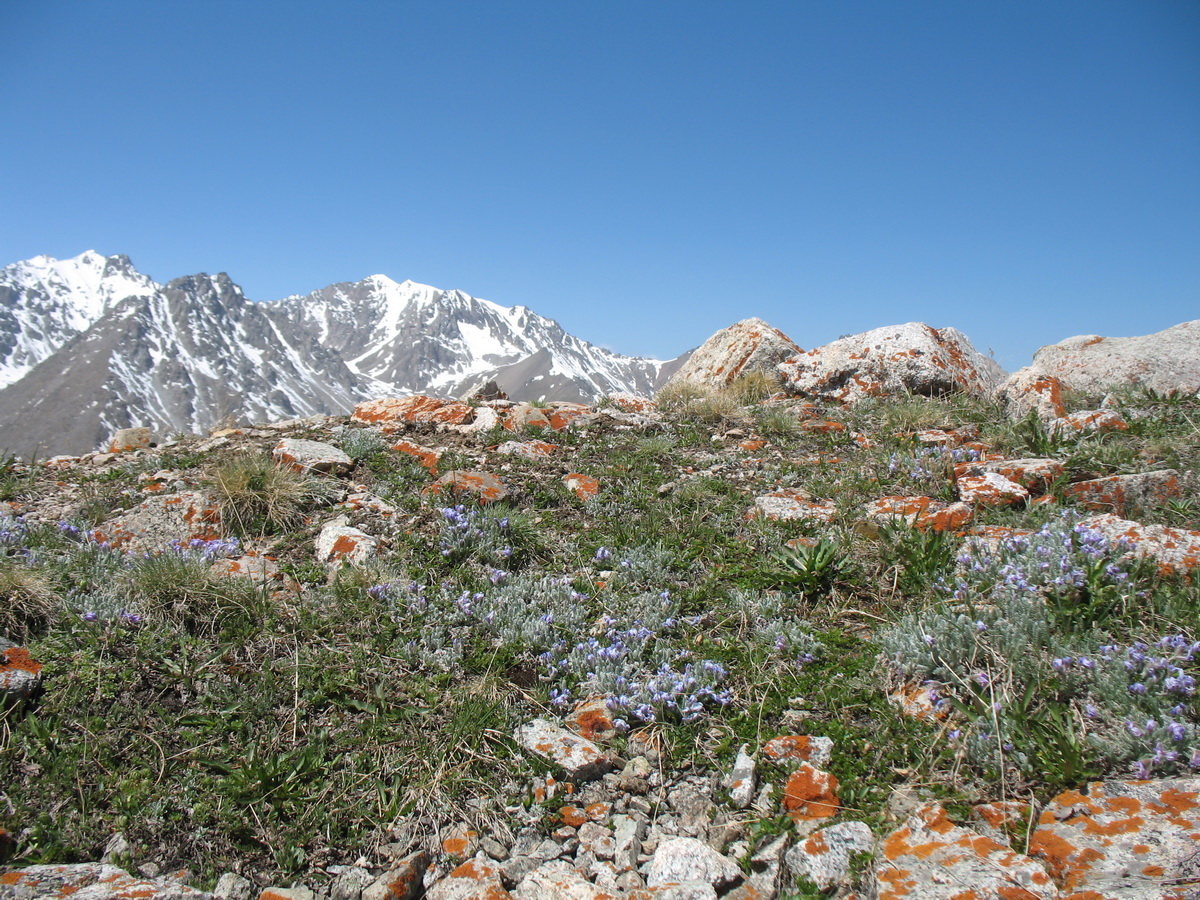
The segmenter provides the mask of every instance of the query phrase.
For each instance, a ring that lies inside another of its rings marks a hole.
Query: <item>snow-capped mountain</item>
[[[18,452],[82,453],[101,445],[115,428],[147,424],[160,434],[203,431],[224,418],[252,422],[324,413],[345,415],[359,400],[417,392],[459,397],[493,378],[513,399],[592,400],[617,390],[648,394],[669,377],[678,363],[620,356],[567,334],[558,324],[523,307],[508,308],[461,293],[378,276],[272,302],[252,303],[226,275],[195,275],[160,285],[135,270],[128,258],[88,252],[63,262],[44,256],[0,268],[0,449]]]
[[[104,257],[92,250],[74,258],[60,261],[45,255],[0,268],[0,388],[23,377],[31,368],[56,351],[71,338],[85,331],[110,308],[128,297],[148,297],[160,289],[151,279],[136,271],[127,256]]]
[[[509,308],[456,291],[446,291],[410,281],[399,283],[381,274],[357,282],[336,284],[303,297],[293,296],[269,305],[285,311],[289,318],[317,335],[322,344],[336,350],[352,370],[399,393],[420,392],[458,396],[493,378],[513,398],[554,400],[591,400],[615,391],[650,392],[660,380],[664,362],[617,355],[566,333],[557,323],[521,306]]]

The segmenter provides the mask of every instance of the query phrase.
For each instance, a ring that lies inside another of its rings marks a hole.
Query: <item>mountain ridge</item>
[[[188,275],[161,285],[136,270],[127,255],[105,256],[91,249],[65,261],[42,255],[0,268],[0,446],[12,451],[35,443],[52,452],[79,453],[96,448],[114,429],[141,423],[161,433],[201,431],[226,418],[244,421],[346,412],[361,400],[412,392],[459,397],[492,380],[515,399],[593,401],[611,392],[652,393],[682,361],[623,356],[588,343],[525,306],[506,307],[471,295],[378,274],[275,300],[251,301],[227,273]]]

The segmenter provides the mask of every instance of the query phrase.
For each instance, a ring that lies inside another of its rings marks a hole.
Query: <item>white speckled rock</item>
[[[316,472],[335,473],[346,472],[353,468],[353,460],[341,450],[329,444],[308,440],[285,438],[279,441],[273,451],[273,457],[279,465],[288,467],[301,472]]]
[[[597,777],[613,769],[613,762],[596,744],[545,719],[537,719],[517,729],[515,737],[518,743],[528,751],[552,762],[562,768],[568,779],[585,780]]]
[[[799,393],[820,399],[854,403],[870,397],[908,395],[936,396],[959,392],[980,396],[991,392],[1005,374],[995,361],[979,353],[964,334],[953,328],[936,329],[922,323],[909,323],[876,329],[843,338],[813,350],[796,354],[778,366],[787,385]]]
[[[647,885],[651,888],[672,883],[695,881],[707,883],[719,892],[742,881],[743,876],[737,864],[698,839],[687,837],[675,837],[662,841],[655,851],[648,868],[646,879]]]
[[[786,335],[759,318],[750,318],[718,331],[696,349],[671,378],[671,382],[687,382],[718,387],[727,385],[742,374],[761,371],[775,376],[777,364],[802,350]]]
[[[793,876],[810,880],[822,891],[845,882],[850,874],[851,853],[869,853],[874,849],[875,838],[869,827],[863,822],[843,822],[815,832],[805,840],[790,849],[785,856],[786,863]]]

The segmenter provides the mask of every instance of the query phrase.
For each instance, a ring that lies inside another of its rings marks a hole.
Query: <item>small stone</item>
[[[516,739],[525,749],[560,766],[569,779],[586,781],[599,776],[613,768],[613,762],[596,744],[543,719],[537,719],[517,730]]]
[[[233,872],[226,872],[219,877],[213,892],[214,900],[251,900],[256,894],[253,884],[247,879]]]
[[[486,472],[458,470],[446,473],[423,492],[426,497],[440,497],[448,493],[455,498],[469,497],[483,504],[503,501],[509,497],[508,490],[500,479]]]
[[[5,700],[17,700],[31,696],[40,685],[43,665],[32,657],[28,650],[21,647],[11,646],[0,651],[0,708]]]
[[[428,866],[429,858],[424,852],[418,851],[403,858],[377,879],[361,890],[361,900],[412,900],[419,895]],[[364,870],[356,870],[368,874]],[[337,896],[330,900],[338,900]]]
[[[754,759],[746,751],[744,744],[740,749],[735,760],[733,768],[726,780],[725,785],[729,792],[731,804],[738,809],[745,809],[753,801],[756,785],[756,767]]]
[[[425,895],[428,900],[508,900],[512,895],[504,888],[498,868],[478,859],[471,859],[457,867],[446,876],[429,887]]]
[[[810,879],[820,890],[826,890],[846,882],[850,876],[851,853],[870,853],[874,847],[875,839],[869,827],[862,822],[844,822],[817,831],[787,852],[785,859],[788,868],[794,877]]]
[[[583,875],[567,862],[557,860],[548,863],[531,872],[522,879],[512,895],[518,900],[616,900],[613,894],[589,882]]]
[[[798,823],[831,817],[837,814],[840,806],[837,794],[838,782],[835,776],[804,762],[789,778],[784,790],[783,808],[792,819]]]
[[[330,885],[330,900],[360,900],[366,888],[377,880],[367,869],[356,866],[346,866],[341,868]]]
[[[503,861],[508,858],[509,853],[508,848],[498,841],[490,837],[486,836],[479,839],[479,848],[492,859],[498,861]]]
[[[614,816],[612,820],[614,850],[612,859],[618,871],[628,871],[636,869],[638,856],[641,852],[642,842],[647,823],[644,818],[624,814]]]
[[[280,440],[274,449],[272,455],[278,465],[289,468],[302,473],[317,472],[336,474],[347,472],[354,467],[353,460],[341,450],[329,444],[307,440],[285,438]]]
[[[378,539],[356,528],[349,526],[347,517],[339,516],[325,525],[317,537],[315,547],[317,560],[329,564],[351,563],[356,564],[364,562],[375,555],[378,545]]]
[[[100,862],[106,864],[118,864],[131,854],[131,847],[124,834],[117,832],[111,837],[106,845]]]
[[[779,765],[796,767],[801,763],[806,762],[818,767],[828,765],[832,755],[833,742],[830,738],[823,736],[795,735],[786,735],[769,740],[763,747],[762,753],[765,758]]]
[[[148,448],[151,442],[151,430],[147,427],[132,427],[117,430],[111,439],[108,449],[108,453],[116,453],[131,452],[136,450]]]
[[[727,889],[741,882],[743,878],[742,872],[735,862],[725,857],[698,839],[687,837],[678,837],[668,839],[660,843],[650,863],[646,877],[646,884],[651,888],[663,885],[688,881],[700,881],[719,891]]]
[[[612,832],[604,826],[594,822],[588,822],[580,826],[578,834],[579,844],[583,849],[601,859],[611,859],[615,856],[616,847]]]

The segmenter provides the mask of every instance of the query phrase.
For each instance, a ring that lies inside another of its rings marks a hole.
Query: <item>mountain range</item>
[[[226,274],[186,276],[161,285],[136,270],[128,256],[87,252],[66,261],[40,256],[0,268],[0,448],[10,452],[79,454],[97,448],[118,428],[146,424],[159,434],[205,431],[221,420],[253,422],[326,414],[345,414],[360,400],[413,393],[463,397],[492,380],[513,399],[592,401],[616,391],[647,395],[664,383],[687,357],[666,361],[620,355],[577,338],[525,306],[506,307],[463,293],[377,275],[274,301],[252,302]]]

